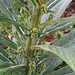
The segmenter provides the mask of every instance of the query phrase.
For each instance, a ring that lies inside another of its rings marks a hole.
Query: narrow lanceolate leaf
[[[66,66],[58,70],[48,74],[49,75],[59,75],[57,74],[62,75],[66,75],[64,74],[70,75],[68,74],[73,72],[73,70],[68,66]]]
[[[55,6],[56,4],[59,3],[61,0],[56,0],[55,2],[54,0],[51,0],[47,2],[47,6],[49,6],[48,9],[50,9]],[[49,5],[50,5],[50,6]]]
[[[7,51],[1,47],[0,48],[0,54],[1,52],[4,56],[8,57],[9,56]]]
[[[39,5],[40,5],[40,4],[39,0],[36,0]]]
[[[19,65],[17,65],[8,67],[3,69],[0,69],[0,71],[1,75],[10,75],[16,72],[18,72],[22,70],[25,70],[26,68],[27,67],[23,64]]]
[[[72,22],[72,23],[60,23],[50,28],[42,34],[40,35],[40,40],[39,43],[44,40],[43,40],[45,36],[47,36],[52,34],[58,31],[58,30],[62,30],[70,26],[75,25],[75,22]],[[60,46],[62,43],[64,43],[64,42],[62,42],[60,43],[58,42],[58,43],[55,42],[56,43],[56,45],[59,43]],[[64,40],[65,41],[64,39],[60,41],[63,41]],[[68,38],[68,37],[67,38]],[[59,41],[59,40],[58,41]]]
[[[8,17],[0,12],[0,22],[4,22],[8,24],[8,25],[12,25],[12,24],[19,27],[24,28],[27,30],[28,30],[25,26],[20,24],[13,20],[8,18]]]
[[[31,0],[34,5],[36,6],[35,2],[33,1],[35,0]]]
[[[70,26],[75,25],[75,22],[71,22],[73,23],[61,23],[56,25],[44,32],[45,33],[41,35],[41,37],[50,35],[58,31],[58,30],[62,30]]]
[[[50,60],[46,63],[46,67],[44,73],[43,71],[43,75],[46,75],[52,71],[63,62],[63,60],[59,58],[54,59],[51,60],[47,59]],[[52,60],[53,60],[53,61],[52,62]]]
[[[56,20],[45,22],[47,23],[43,23],[37,26],[41,27],[39,26],[41,26],[53,24],[60,23],[66,23],[71,22],[75,22],[75,17],[72,17],[68,18],[64,18]]]
[[[55,54],[64,60],[75,72],[75,53],[71,51],[68,51],[67,49],[60,47],[56,46],[52,46],[45,44],[47,45],[38,45],[31,48],[33,49],[37,49],[35,48],[40,49],[42,49],[48,51],[49,51]]]
[[[10,62],[12,61],[8,59],[8,55],[9,56],[6,50],[4,50],[1,46],[0,48],[0,60],[4,61],[5,62]]]
[[[5,68],[10,67],[15,65],[17,65],[12,63],[6,62],[0,62],[0,70]]]
[[[45,75],[52,71],[54,69],[63,62],[63,60],[51,52],[46,51],[45,54],[39,57],[39,61],[37,63],[37,68],[36,72],[39,68],[40,66],[41,68],[41,64],[44,63],[46,64],[46,66],[45,70],[42,75]]]
[[[14,49],[17,49],[17,45],[9,39],[1,34],[0,35],[0,43],[1,43],[10,47]]]
[[[9,18],[13,18],[13,16],[9,9],[6,5],[8,5],[6,1],[2,0],[0,0],[0,8],[4,15],[5,13]]]

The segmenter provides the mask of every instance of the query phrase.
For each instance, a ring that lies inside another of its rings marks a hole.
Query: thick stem
[[[30,48],[32,46],[36,44],[37,42],[37,38],[39,38],[35,36],[34,38],[29,37],[28,40],[28,42],[26,48],[27,55],[31,57],[32,60],[34,58],[35,50],[31,51]],[[40,14],[40,7],[38,10],[35,6],[33,12],[31,19],[31,29],[35,27],[37,27],[37,26],[39,22],[40,16],[39,12]],[[44,0],[40,0],[41,4],[44,4]],[[29,61],[27,59],[27,66],[29,66]],[[34,42],[33,43],[33,41],[34,41]],[[28,68],[29,70],[29,67]],[[27,72],[27,74],[28,74],[28,73]]]
[[[33,16],[32,14],[31,23],[31,28],[37,27],[37,26],[39,22],[40,14],[39,15],[40,11],[40,7],[39,9],[36,9],[36,7],[34,7]],[[37,42],[38,37],[35,36],[32,40],[32,46],[34,46]],[[33,60],[35,52],[35,50],[31,51],[31,59]]]
[[[31,39],[29,36],[28,41],[26,48],[27,55],[30,56],[30,48],[32,44],[32,37]]]
[[[31,53],[30,48],[32,43],[32,39],[29,37],[27,41],[26,52],[28,57],[29,55],[29,58]],[[30,60],[26,59],[27,60],[26,64],[27,66],[27,70],[28,70],[26,75],[28,75],[29,67],[29,61]]]
[[[31,28],[33,28],[37,26],[39,20],[40,14],[39,15],[40,9],[41,8],[38,9],[37,10],[35,6],[34,9],[31,20]]]

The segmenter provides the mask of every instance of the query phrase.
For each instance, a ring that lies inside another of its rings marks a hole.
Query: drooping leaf
[[[16,72],[18,72],[22,70],[25,70],[26,68],[27,67],[23,64],[19,65],[17,65],[8,67],[0,70],[0,73],[3,75],[8,75],[12,74]]]
[[[46,67],[44,73],[43,71],[43,75],[46,75],[46,73],[50,72],[54,69],[60,64],[61,64],[63,60],[62,60],[57,56],[54,54],[50,52],[46,51],[45,54],[44,54],[40,56],[39,55],[39,59],[37,63],[37,70],[38,70],[40,66],[41,68],[41,64],[44,63],[46,64]]]
[[[37,49],[35,48],[42,49],[48,51],[49,51],[55,54],[64,60],[75,72],[75,60],[74,62],[75,57],[75,53],[71,51],[69,51],[65,48],[60,47],[56,46],[52,46],[45,44],[47,45],[38,45],[31,48],[33,49]]]
[[[46,63],[47,67],[46,66],[44,73],[43,71],[43,75],[47,75],[49,73],[62,63],[63,60],[59,58],[56,58],[55,60],[54,58],[52,62],[51,60]]]

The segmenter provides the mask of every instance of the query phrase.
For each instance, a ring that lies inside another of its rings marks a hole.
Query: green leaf
[[[57,58],[59,57],[54,54],[50,52],[47,51],[43,54],[39,56],[41,57],[37,57],[40,59],[39,62],[43,60],[44,58],[46,59],[50,58],[48,59]]]
[[[40,4],[39,0],[31,0],[32,2],[36,7],[37,8],[39,8]]]
[[[25,26],[20,24],[13,20],[8,18],[8,17],[0,12],[0,21],[8,24],[8,25],[12,25],[12,24],[19,27],[26,28],[24,29],[28,30]]]
[[[61,23],[54,26],[53,26],[46,31],[45,30],[44,34],[41,35],[41,37],[47,36],[52,34],[60,30],[62,30],[70,26],[75,25],[74,21],[73,23]]]
[[[61,1],[62,0],[58,0],[54,2],[48,9],[50,9],[55,6],[55,5]],[[48,6],[55,0],[51,0],[47,2],[47,6]]]
[[[23,0],[14,0],[16,3],[17,4],[21,7],[25,6],[24,5],[24,4]]]
[[[0,35],[0,43],[1,43],[10,47],[14,49],[17,49],[17,45],[9,39],[1,34]]]
[[[40,3],[39,0],[36,0],[39,5],[40,7]]]
[[[36,6],[35,2],[33,1],[35,0],[31,0],[34,5]]]
[[[13,18],[13,16],[11,12],[9,10],[6,4],[7,4],[6,1],[2,0],[0,0],[0,8],[3,14],[6,14],[9,18]]]
[[[59,19],[61,17],[65,10],[72,0],[60,0],[62,1],[58,2],[59,3],[55,5],[52,9],[52,11],[53,9],[56,14],[54,19]],[[57,1],[58,1],[59,0],[57,0]]]
[[[71,51],[68,51],[67,49],[60,47],[56,46],[52,46],[45,44],[47,45],[38,45],[31,48],[33,49],[37,49],[35,48],[42,49],[48,51],[49,51],[55,54],[64,60],[75,72],[75,60],[74,62],[75,57],[75,53]]]
[[[51,27],[43,33],[41,34],[40,35],[40,39],[39,44],[44,38],[44,37],[52,34],[60,30],[62,30],[70,26],[75,25],[75,23],[73,22],[71,23],[60,23],[56,25]]]
[[[16,64],[11,63],[7,62],[0,62],[0,70],[8,67],[16,65]]]
[[[40,60],[36,63],[37,65],[37,70],[40,68],[42,63],[45,63],[46,65],[45,72],[44,70],[43,75],[47,75],[45,74],[51,71],[56,68],[59,64],[61,64],[63,60],[62,60],[57,56],[54,54],[50,52],[46,51],[45,54],[41,55],[38,59]]]
[[[7,1],[9,0],[2,0],[4,1],[1,0],[1,5],[0,3],[2,13],[6,15],[10,18],[16,21],[17,21],[17,17],[18,13],[12,1],[12,0]],[[15,26],[15,27],[19,32],[22,36],[22,33],[18,26]],[[20,1],[21,0],[15,0],[19,2],[16,3],[20,2],[18,3],[22,4]],[[25,5],[21,5],[23,6]],[[11,10],[10,11],[10,9],[11,9]]]
[[[68,74],[69,75],[69,73],[73,72],[73,70],[68,66],[66,66],[58,70],[53,72],[54,73],[47,74],[50,75],[59,75],[57,74],[62,75]]]
[[[23,64],[19,65],[17,65],[8,67],[0,70],[0,73],[3,75],[10,75],[16,72],[18,72],[22,70],[25,70],[26,68],[27,67]]]
[[[13,62],[9,57],[8,59],[9,56],[6,50],[4,50],[1,46],[0,49],[0,60],[4,61],[5,62]]]
[[[67,17],[69,18],[64,18],[56,20],[45,22],[47,23],[43,23],[37,26],[41,27],[39,26],[41,26],[53,24],[60,23],[66,23],[71,22],[75,22],[75,17]]]
[[[56,13],[54,20],[56,20],[59,19],[69,4],[72,0],[62,0],[59,2],[59,0],[56,0],[56,2],[51,5],[54,5],[51,9],[53,11]],[[45,23],[48,20],[48,17],[49,17],[50,13],[46,15],[47,14],[43,15],[41,23]],[[52,3],[54,0],[49,0],[49,2],[48,2],[49,4]],[[55,6],[54,4],[57,3]],[[49,29],[49,26],[48,26]],[[49,3],[49,2],[51,2]],[[66,2],[65,2],[66,1]],[[58,2],[58,3],[57,2]]]
[[[12,20],[13,19],[15,20],[16,18],[17,21],[17,17],[18,13],[12,1],[13,0],[8,0],[10,1],[7,0],[7,3],[8,3],[12,6],[10,6],[11,10],[9,10],[13,16]],[[4,14],[6,15],[5,12]],[[9,8],[9,7],[8,6],[8,8]],[[14,18],[15,18],[15,19],[14,19]]]
[[[46,75],[53,70],[62,63],[63,60],[59,58],[54,59],[50,60],[46,63],[47,66],[44,72],[43,71],[43,75]],[[53,60],[53,61],[52,62],[52,60]]]
[[[0,48],[0,54],[1,52],[4,56],[8,57],[9,55],[7,51],[1,47]]]
[[[0,0],[0,8],[3,14],[8,16],[10,18],[16,21],[17,21],[17,17],[18,13],[12,1],[13,0]],[[20,6],[25,6],[23,2],[24,1],[16,0],[17,2],[15,3],[22,5]],[[19,32],[21,35],[23,34],[19,28],[19,26],[15,26],[15,27]],[[11,10],[10,11],[10,9],[11,9]]]
[[[60,23],[54,26],[53,26],[44,32],[45,33],[40,34],[40,37],[39,44],[42,40],[43,42],[44,37],[52,34],[60,30],[62,30],[70,26],[75,25],[74,21],[73,23]],[[64,39],[63,38],[63,40],[64,40]],[[60,43],[59,42],[59,44],[60,44]]]

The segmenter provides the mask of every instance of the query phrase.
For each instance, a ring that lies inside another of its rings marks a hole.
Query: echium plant
[[[8,47],[6,50],[1,47],[0,48],[0,75],[71,75],[75,74],[75,52],[75,29],[74,29],[70,32],[58,40],[52,45],[49,44],[52,42],[47,42],[43,41],[44,37],[52,34],[58,31],[59,30],[65,29],[67,27],[71,26],[75,24],[75,18],[74,16],[66,18],[59,19],[64,11],[68,5],[72,0],[0,0],[0,11],[1,9],[0,16],[0,22],[10,25],[14,28],[11,33],[12,37],[12,40],[9,39],[1,34],[0,35],[0,43],[1,43],[8,46]],[[65,63],[65,65],[64,66],[60,65],[63,64],[63,60]],[[57,68],[59,68],[58,70],[54,70]]]

